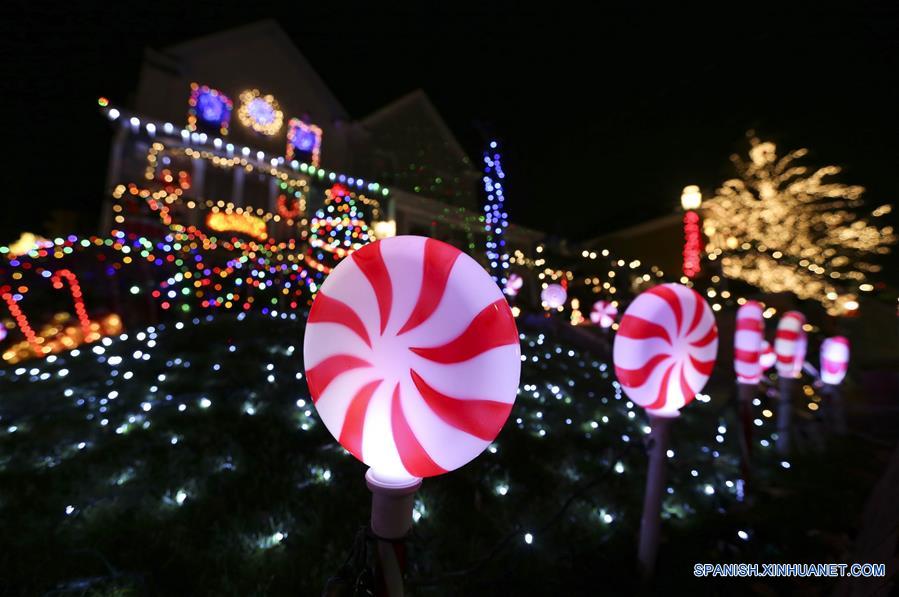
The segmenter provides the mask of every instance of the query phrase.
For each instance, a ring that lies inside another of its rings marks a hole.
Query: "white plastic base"
[[[421,485],[422,480],[418,478],[406,479],[381,479],[369,468],[365,476],[367,486],[372,493],[372,503],[371,526],[373,532],[376,536],[387,539],[399,539],[405,536],[411,528],[412,522],[412,513],[415,493]]]

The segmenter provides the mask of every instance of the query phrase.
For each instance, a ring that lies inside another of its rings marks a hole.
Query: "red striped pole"
[[[805,323],[805,316],[796,311],[791,311],[784,314],[778,324],[774,346],[777,357],[777,369],[779,376],[779,399],[777,417],[777,428],[778,436],[776,444],[777,451],[781,454],[787,454],[790,449],[790,433],[793,389],[797,378],[801,375],[806,353],[807,338],[803,327]]]

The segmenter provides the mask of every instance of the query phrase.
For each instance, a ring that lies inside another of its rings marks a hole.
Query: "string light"
[[[322,129],[316,125],[308,124],[297,118],[293,118],[288,122],[287,145],[285,156],[287,160],[293,160],[296,153],[299,152],[310,155],[310,164],[315,167],[319,166],[321,153],[322,133]]]
[[[484,174],[482,178],[486,196],[484,226],[486,234],[486,256],[492,277],[503,287],[506,282],[509,266],[509,255],[505,238],[505,232],[508,227],[508,215],[505,209],[503,180],[505,176],[501,162],[501,155],[496,141],[491,141],[483,157],[484,165]]]
[[[862,204],[863,187],[831,182],[827,178],[839,173],[841,168],[830,166],[812,170],[795,162],[807,154],[807,150],[799,149],[779,158],[775,143],[764,142],[753,136],[750,140],[749,159],[732,156],[739,177],[726,181],[704,205],[705,233],[709,240],[706,249],[709,260],[720,260],[723,273],[730,278],[741,279],[767,292],[792,292],[802,299],[813,299],[824,305],[830,314],[835,315],[857,308],[856,293],[869,275],[881,271],[869,258],[886,254],[897,239],[892,227],[878,227],[869,220],[889,211],[880,207],[867,218],[859,217],[856,212]]]
[[[235,231],[250,236],[259,240],[264,241],[268,238],[265,220],[247,213],[232,213],[213,211],[207,215],[207,226],[211,229],[217,231]]]
[[[230,118],[233,107],[232,101],[225,95],[215,89],[194,82],[190,84],[191,91],[188,102],[189,106],[187,126],[188,131],[196,131],[206,127],[216,131],[223,135],[227,135],[230,122]],[[104,107],[108,105],[108,100],[105,104],[99,104]]]

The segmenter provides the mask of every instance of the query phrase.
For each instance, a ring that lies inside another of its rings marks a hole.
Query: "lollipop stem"
[[[644,581],[648,582],[653,576],[658,547],[660,528],[660,516],[665,480],[666,455],[671,423],[673,419],[668,417],[661,417],[649,414],[651,430],[648,443],[649,463],[646,488],[641,525],[638,555],[641,571]]]
[[[741,438],[742,474],[744,483],[748,483],[751,465],[752,429],[753,424],[752,407],[752,401],[756,396],[758,388],[757,384],[750,384],[738,383],[738,401],[739,417],[741,425]]]
[[[844,435],[847,431],[843,401],[842,394],[838,385],[828,384],[825,383],[823,387],[829,403],[828,407],[829,417],[833,431],[839,435]]]
[[[371,529],[377,540],[377,597],[402,597],[404,593],[404,583],[403,578],[406,561],[404,540],[412,524],[412,515],[415,493],[421,485],[421,479],[411,479],[398,481],[379,479],[370,468],[365,475],[367,485],[372,494]]]
[[[779,393],[777,419],[777,427],[778,437],[776,443],[776,448],[779,454],[784,455],[790,451],[790,434],[792,407],[792,397],[795,380],[789,377],[781,376],[779,379]]]

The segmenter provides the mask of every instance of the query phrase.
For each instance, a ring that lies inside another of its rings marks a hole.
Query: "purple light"
[[[297,150],[305,152],[310,152],[312,151],[316,141],[316,136],[311,130],[301,130],[297,130],[293,139],[293,145]]]
[[[263,125],[270,125],[275,121],[276,115],[274,107],[268,102],[262,98],[256,97],[247,104],[247,111],[251,118],[257,123]]]

